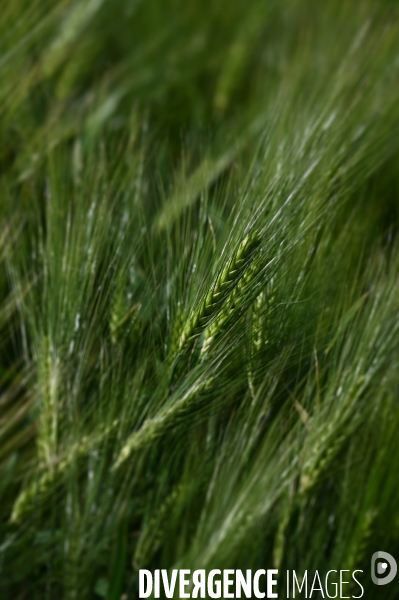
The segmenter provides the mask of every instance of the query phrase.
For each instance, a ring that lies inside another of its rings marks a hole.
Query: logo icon
[[[393,581],[397,573],[397,565],[396,561],[393,556],[386,552],[382,551],[377,551],[379,552],[374,553],[371,560],[371,575],[373,583],[377,585],[385,585]],[[381,575],[385,575],[382,578]]]

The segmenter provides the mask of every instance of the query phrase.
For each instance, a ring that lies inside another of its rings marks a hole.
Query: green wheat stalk
[[[255,252],[260,244],[260,239],[258,234],[252,234],[246,236],[240,244],[238,249],[231,259],[227,263],[207,294],[200,306],[188,320],[181,335],[179,343],[179,350],[182,351],[186,345],[195,340],[217,316],[228,297],[235,287],[238,286],[245,271],[253,259]]]

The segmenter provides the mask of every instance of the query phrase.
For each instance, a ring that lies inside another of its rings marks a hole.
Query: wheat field
[[[399,4],[388,0],[34,0],[2,0],[0,25],[0,598],[6,600],[138,600],[139,569],[294,569],[301,575],[305,570],[362,569],[366,598],[398,599],[399,582],[376,589],[370,581],[370,555],[382,549],[399,558],[399,236]]]

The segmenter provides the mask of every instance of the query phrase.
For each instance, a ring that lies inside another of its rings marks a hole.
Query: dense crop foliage
[[[381,0],[3,0],[0,25],[0,597],[12,600],[138,599],[138,569],[172,568],[307,569],[363,569],[368,598],[398,599],[398,582],[380,589],[369,587],[371,553],[384,549],[399,558],[399,404],[399,5]]]

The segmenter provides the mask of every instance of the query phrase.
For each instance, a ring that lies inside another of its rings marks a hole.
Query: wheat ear
[[[252,259],[255,251],[260,244],[260,240],[258,234],[253,234],[247,236],[241,243],[237,251],[218,277],[200,306],[188,320],[180,339],[179,347],[181,351],[186,344],[198,337],[209,325],[213,321],[232,291],[236,286]]]

